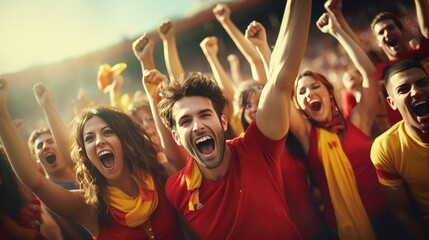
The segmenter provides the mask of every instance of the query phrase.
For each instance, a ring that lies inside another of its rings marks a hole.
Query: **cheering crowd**
[[[348,64],[340,72],[341,86],[331,80],[325,69],[311,68],[311,59],[303,62],[307,47],[312,11],[312,0],[287,0],[276,41],[269,44],[263,24],[251,19],[244,33],[231,20],[232,13],[227,4],[216,4],[212,13],[250,65],[252,79],[243,79],[237,56],[229,55],[230,73],[220,62],[217,36],[208,36],[200,42],[200,47],[211,69],[211,74],[186,71],[181,64],[174,22],[167,20],[158,27],[158,34],[162,42],[167,73],[160,72],[154,62],[154,38],[145,34],[135,40],[131,47],[141,67],[142,87],[127,98],[122,93],[124,64],[100,66],[97,82],[100,90],[109,95],[110,102],[96,104],[89,98],[78,98],[73,107],[75,116],[70,124],[63,121],[52,97],[54,93],[47,84],[39,83],[33,87],[35,97],[46,118],[47,127],[35,129],[28,138],[22,132],[22,123],[11,118],[7,104],[11,90],[7,79],[0,79],[0,239],[425,239],[429,238],[429,133],[429,0],[414,0],[418,38],[411,36],[397,15],[382,11],[372,19],[370,30],[384,55],[384,60],[377,59],[366,50],[357,33],[350,26],[342,12],[342,0],[326,0],[325,11],[318,19],[316,25],[321,32],[332,36],[347,56]]]

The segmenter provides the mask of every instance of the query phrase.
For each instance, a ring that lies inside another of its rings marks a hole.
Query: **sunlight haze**
[[[29,67],[56,62],[66,59],[76,57],[120,43],[123,39],[132,39],[147,31],[153,30],[165,19],[176,19],[187,15],[195,4],[196,0],[155,0],[130,0],[124,1],[102,0],[78,0],[66,1],[44,0],[33,1],[27,0],[15,0],[11,1],[0,1],[0,27],[1,31],[0,50],[0,74],[12,73],[17,71],[24,70]]]

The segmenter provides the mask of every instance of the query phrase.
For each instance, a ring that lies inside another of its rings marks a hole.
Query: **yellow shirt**
[[[376,168],[378,177],[380,183],[386,186],[398,186],[403,183],[406,185],[412,196],[418,205],[423,214],[423,218],[428,226],[429,224],[429,144],[419,141],[410,131],[403,120],[401,120],[384,133],[374,140],[371,151],[371,158]]]

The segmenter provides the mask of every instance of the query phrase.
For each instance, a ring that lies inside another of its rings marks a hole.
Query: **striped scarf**
[[[188,160],[188,161],[184,169],[184,174],[187,187],[187,190],[191,192],[191,194],[188,205],[189,205],[189,210],[194,212],[199,203],[199,188],[201,185],[202,179],[202,175],[198,166],[198,164],[196,164],[194,160]]]
[[[107,189],[109,194],[110,200],[110,210],[114,218],[119,224],[124,225],[130,227],[137,227],[145,222],[150,219],[151,215],[156,208],[158,204],[158,197],[153,178],[150,174],[140,174],[144,179],[144,186],[139,186],[140,194],[136,197],[132,197],[128,195],[118,188],[113,186],[108,186]],[[134,176],[133,179],[138,183]]]

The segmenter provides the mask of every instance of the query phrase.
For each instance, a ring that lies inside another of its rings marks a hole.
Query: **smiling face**
[[[410,68],[408,69],[394,74],[389,78],[388,91],[389,95],[387,99],[390,106],[395,110],[399,110],[404,120],[411,128],[423,131],[429,130],[429,79],[427,74],[422,69],[416,68]]]
[[[225,133],[227,129],[227,119],[223,114],[220,120],[210,100],[207,97],[193,96],[191,97],[185,97],[177,101],[173,106],[172,113],[174,120],[176,124],[172,132],[173,137],[177,144],[184,146],[187,151],[194,157],[199,164],[206,168],[211,169],[215,168],[221,165],[224,156],[225,148]]]
[[[379,22],[373,26],[373,32],[376,38],[379,47],[381,47],[384,52],[390,60],[395,60],[400,57],[409,52],[410,48],[407,40],[406,39],[406,35],[405,30],[401,31],[395,24],[393,20],[387,19]]]
[[[51,134],[49,132],[40,134],[35,140],[34,143],[34,152],[36,157],[40,161],[48,175],[54,176],[62,170],[67,166],[59,150],[57,145],[54,140]]]
[[[243,108],[244,106],[243,112],[243,116],[246,122],[250,125],[250,124],[255,118],[258,105],[261,93],[262,92],[259,91],[255,92],[250,92],[247,96],[247,98],[245,102]]]
[[[332,104],[329,91],[325,85],[311,76],[304,76],[297,80],[296,91],[296,100],[301,110],[311,119],[317,122],[329,122],[331,119],[331,108]]]
[[[107,180],[107,182],[119,179],[120,177],[129,176],[129,170],[125,162],[123,152],[122,143],[118,136],[104,120],[98,116],[94,116],[85,123],[83,130],[83,138],[85,150],[90,161]]]

